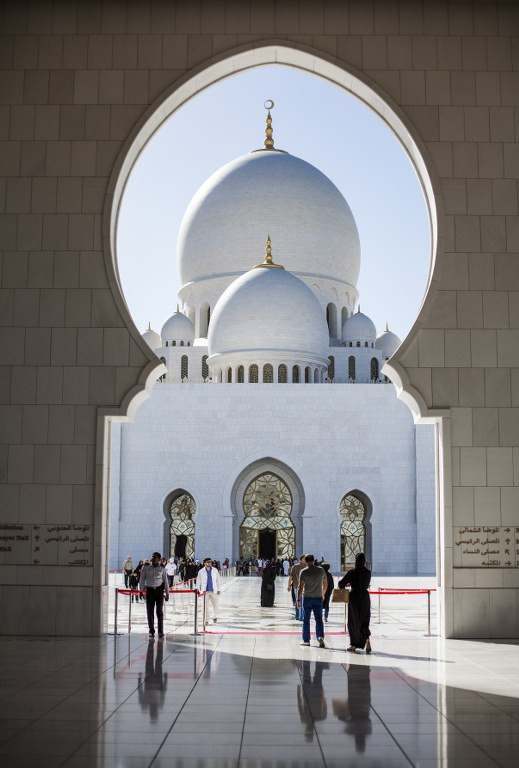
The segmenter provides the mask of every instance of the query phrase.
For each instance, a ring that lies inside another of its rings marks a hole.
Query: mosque
[[[336,572],[351,567],[357,552],[364,550],[375,574],[435,574],[436,503],[434,426],[416,424],[382,369],[401,342],[387,327],[381,334],[359,307],[360,242],[356,224],[347,201],[333,183],[313,165],[274,146],[271,107],[268,101],[264,147],[231,161],[208,178],[190,202],[181,224],[177,247],[177,263],[181,284],[177,308],[158,333],[149,328],[142,336],[168,369],[130,423],[112,425],[110,567],[116,569],[129,552],[138,560],[155,550],[200,558],[291,557],[310,550],[328,560]]]

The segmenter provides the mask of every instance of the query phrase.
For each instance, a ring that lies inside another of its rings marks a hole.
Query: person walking
[[[166,572],[170,589],[172,588],[177,568],[173,557],[171,557],[166,565]]]
[[[154,618],[155,609],[157,616],[158,634],[160,639],[164,637],[163,624],[163,600],[169,601],[169,587],[167,577],[166,570],[161,563],[161,556],[159,552],[154,552],[151,559],[151,563],[143,565],[140,574],[140,587],[141,591],[146,590],[146,605],[150,639],[153,639],[155,635]]]
[[[293,605],[295,610],[295,619],[302,621],[302,613],[298,607],[297,602],[297,595],[299,583],[299,575],[301,571],[305,566],[305,559],[302,554],[299,561],[295,562],[290,571],[289,579],[287,589],[287,591],[291,592]]]
[[[204,559],[203,566],[198,573],[196,580],[196,588],[199,594],[205,594],[206,598],[206,603],[211,605],[211,611],[213,615],[213,623],[217,623],[218,613],[218,597],[220,593],[220,577],[217,569],[212,566],[212,559],[208,557]]]
[[[262,570],[261,599],[261,607],[273,607],[275,596],[275,583],[276,576],[271,564],[267,559]]]
[[[334,580],[332,574],[329,573],[330,565],[331,564],[323,562],[321,566],[325,572],[327,580],[327,587],[323,602],[323,606],[324,622],[328,622],[329,610],[331,596],[333,592],[334,586]]]
[[[328,585],[325,571],[319,566],[315,565],[313,554],[307,554],[304,558],[306,566],[299,572],[299,583],[297,599],[297,604],[302,610],[303,616],[302,639],[301,645],[310,646],[310,619],[313,612],[316,625],[316,636],[320,647],[325,648],[324,638],[323,611],[323,601]]]
[[[129,587],[129,583],[130,577],[134,569],[132,561],[131,555],[127,555],[127,558],[123,561],[122,566],[122,572],[124,579],[124,584],[126,589],[130,588]]]
[[[338,584],[339,588],[344,588],[349,584],[351,588],[348,606],[348,629],[350,640],[350,645],[347,650],[354,653],[358,649],[365,649],[368,655],[372,652],[370,637],[371,633],[369,628],[370,620],[370,596],[368,591],[371,579],[371,571],[366,568],[366,560],[364,552],[356,555],[355,568],[348,571]]]

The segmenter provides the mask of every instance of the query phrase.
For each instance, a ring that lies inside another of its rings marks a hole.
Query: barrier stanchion
[[[198,633],[198,594],[196,590],[195,592],[195,598],[194,619],[194,634],[197,635]]]
[[[117,635],[118,621],[118,589],[116,586],[115,591],[115,606],[114,627],[114,634]]]
[[[429,589],[427,590],[428,606],[428,634],[430,637],[431,633],[431,601],[430,596],[431,590]]]
[[[379,590],[378,597],[378,622],[380,625],[381,621],[381,593]]]
[[[128,634],[132,633],[131,632],[131,614],[133,598],[132,590],[130,590],[128,595],[129,597],[129,603],[128,624]]]
[[[204,591],[203,596],[203,633],[205,633],[206,629],[206,594]]]

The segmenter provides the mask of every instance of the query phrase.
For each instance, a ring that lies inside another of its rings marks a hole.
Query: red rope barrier
[[[369,590],[369,594],[376,595],[383,595],[381,594],[387,595],[412,594],[426,594],[432,590],[425,589],[417,590],[419,589],[413,590],[392,590],[380,589],[382,590],[373,591]]]
[[[129,595],[136,595],[145,594],[146,589],[142,590],[134,590],[117,588],[117,592],[120,594]],[[169,589],[169,594],[174,593],[193,593],[197,590],[192,589],[182,590]]]

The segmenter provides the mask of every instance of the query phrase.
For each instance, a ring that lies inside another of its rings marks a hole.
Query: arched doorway
[[[192,496],[184,490],[175,491],[169,501],[168,510],[169,538],[168,536],[169,551],[168,556],[173,557],[173,556],[189,558],[194,558],[195,548],[195,524],[193,517],[196,511],[196,505]]]
[[[279,476],[271,472],[264,472],[253,479],[248,485],[243,496],[243,521],[240,527],[240,558],[288,559],[295,556],[295,528],[291,518],[293,504],[292,495],[288,486]]]
[[[370,504],[360,494],[348,493],[342,498],[339,511],[341,516],[340,533],[341,570],[346,571],[354,567],[356,555],[362,552],[365,553],[367,561],[371,564],[371,527],[369,522],[370,512]]]

